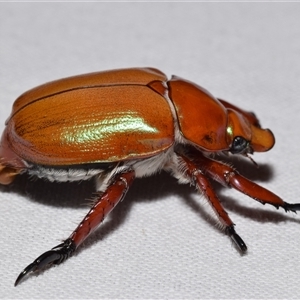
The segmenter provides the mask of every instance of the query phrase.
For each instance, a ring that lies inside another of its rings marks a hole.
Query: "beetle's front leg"
[[[100,194],[99,198],[82,221],[70,236],[70,237],[60,244],[49,251],[45,252],[24,269],[19,275],[15,283],[15,286],[19,284],[22,279],[31,272],[38,271],[51,264],[59,264],[66,260],[87,237],[90,233],[94,231],[103,220],[124,197],[133,181],[135,177],[135,173],[132,169],[128,171],[116,174],[110,184],[107,188],[106,191]]]
[[[221,204],[219,199],[209,181],[205,175],[204,175],[199,167],[194,164],[194,162],[184,155],[180,155],[182,160],[180,164],[183,168],[184,172],[184,175],[188,177],[190,182],[194,184],[206,197],[209,202],[220,220],[225,227],[225,232],[229,235],[236,245],[241,252],[246,252],[247,248],[246,244],[242,239],[236,232],[234,228],[234,224]]]
[[[294,211],[300,210],[300,203],[292,204],[288,203],[284,201],[278,196],[272,192],[261,186],[253,182],[239,174],[236,170],[229,166],[220,162],[207,157],[200,153],[195,151],[192,151],[188,154],[191,155],[192,159],[197,165],[201,166],[201,168],[207,176],[223,185],[231,187],[243,193],[257,201],[263,204],[269,204],[274,206],[277,208],[282,207],[286,211]]]

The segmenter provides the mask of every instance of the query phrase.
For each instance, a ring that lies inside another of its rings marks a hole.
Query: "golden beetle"
[[[276,141],[270,130],[261,128],[254,114],[243,110],[223,100],[217,99],[200,86],[175,76],[168,80],[165,74],[155,68],[133,68],[100,72],[71,77],[44,84],[24,93],[16,100],[2,136],[0,147],[0,184],[10,184],[18,174],[26,172],[37,177],[59,182],[84,180],[96,178],[97,199],[85,217],[69,237],[62,243],[41,255],[22,271],[16,281],[15,286],[28,274],[51,264],[58,264],[67,259],[126,194],[135,177],[149,176],[161,170],[169,172],[183,183],[191,183],[204,195],[212,206],[221,223],[240,251],[245,252],[248,247],[234,229],[234,224],[222,206],[211,185],[210,180],[216,181],[226,186],[234,188],[260,202],[293,211],[300,210],[300,204],[289,204],[270,191],[241,176],[235,169],[213,158],[214,154],[229,153],[247,157],[255,151],[260,152],[270,150]]]

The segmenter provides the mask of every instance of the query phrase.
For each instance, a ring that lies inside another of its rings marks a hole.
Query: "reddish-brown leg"
[[[59,264],[67,259],[86,238],[89,234],[95,230],[108,214],[124,197],[135,177],[135,171],[130,170],[119,174],[116,174],[113,180],[106,190],[106,191],[100,194],[99,198],[79,225],[70,236],[68,239],[51,250],[44,253],[35,260],[22,271],[15,282],[15,287],[28,273],[40,270],[46,266],[52,264]]]
[[[211,178],[211,179],[220,183],[225,186],[232,187],[250,197],[263,204],[271,204],[277,208],[281,207],[287,211],[291,210],[292,211],[300,210],[300,203],[292,204],[288,203],[284,201],[278,196],[272,192],[255,183],[240,175],[236,170],[231,167],[220,162],[206,157],[202,154],[194,149],[190,149],[188,155],[195,164],[202,170],[204,174]]]
[[[185,156],[181,156],[185,164],[185,175],[189,177],[190,181],[205,195],[214,210],[222,223],[225,225],[225,230],[235,243],[240,251],[244,252],[247,250],[247,246],[241,238],[235,231],[234,224],[221,204],[218,198],[209,181],[206,177],[202,172],[199,167],[194,164],[190,159]]]

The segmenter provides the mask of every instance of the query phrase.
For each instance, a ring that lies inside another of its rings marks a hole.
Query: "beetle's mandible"
[[[247,250],[246,244],[234,229],[234,224],[222,206],[210,182],[216,181],[227,187],[232,187],[260,202],[283,208],[286,212],[300,210],[300,203],[294,204],[287,203],[275,194],[242,176],[233,168],[215,158],[215,154],[228,153],[247,157],[254,152],[261,152],[270,150],[276,142],[272,133],[269,129],[262,129],[256,116],[212,95],[200,86],[181,78],[174,76],[169,80],[161,71],[153,68],[132,68],[92,73],[66,78],[41,85],[21,95],[15,102],[1,139],[0,148],[0,184],[10,184],[18,174],[25,173],[58,182],[85,180],[95,177],[97,194],[94,204],[78,226],[64,242],[41,255],[22,271],[15,282],[15,286],[28,274],[51,264],[58,264],[66,260],[87,237],[90,233],[94,231],[110,211],[122,200],[135,178],[149,176],[162,170],[169,172],[182,183],[189,183],[195,186],[206,198],[213,208],[220,222],[241,253]]]

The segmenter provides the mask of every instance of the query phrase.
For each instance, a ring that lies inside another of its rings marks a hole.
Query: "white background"
[[[164,173],[150,178],[137,180],[125,199],[115,210],[101,228],[85,242],[76,255],[63,264],[32,276],[14,289],[13,284],[19,272],[36,257],[68,236],[88,210],[83,200],[92,196],[93,182],[79,184],[51,184],[41,180],[33,181],[23,175],[10,187],[0,189],[0,253],[1,264],[0,295],[4,298],[268,298],[300,298],[300,216],[260,204],[232,190],[216,187],[225,207],[236,224],[236,229],[246,242],[250,251],[242,257],[236,250],[228,237],[221,232],[207,212],[205,201],[188,186],[178,185],[176,180]],[[300,202],[299,170],[300,166],[299,120],[300,106],[300,3],[33,3],[0,3],[0,129],[4,129],[4,121],[9,116],[13,102],[21,93],[39,84],[62,77],[100,70],[138,66],[151,66],[159,68],[169,76],[174,74],[198,83],[214,94],[257,114],[263,126],[271,128],[276,137],[276,146],[269,152],[253,156],[261,168],[257,169],[247,162],[235,161],[236,167],[245,175],[282,196],[287,202]]]

